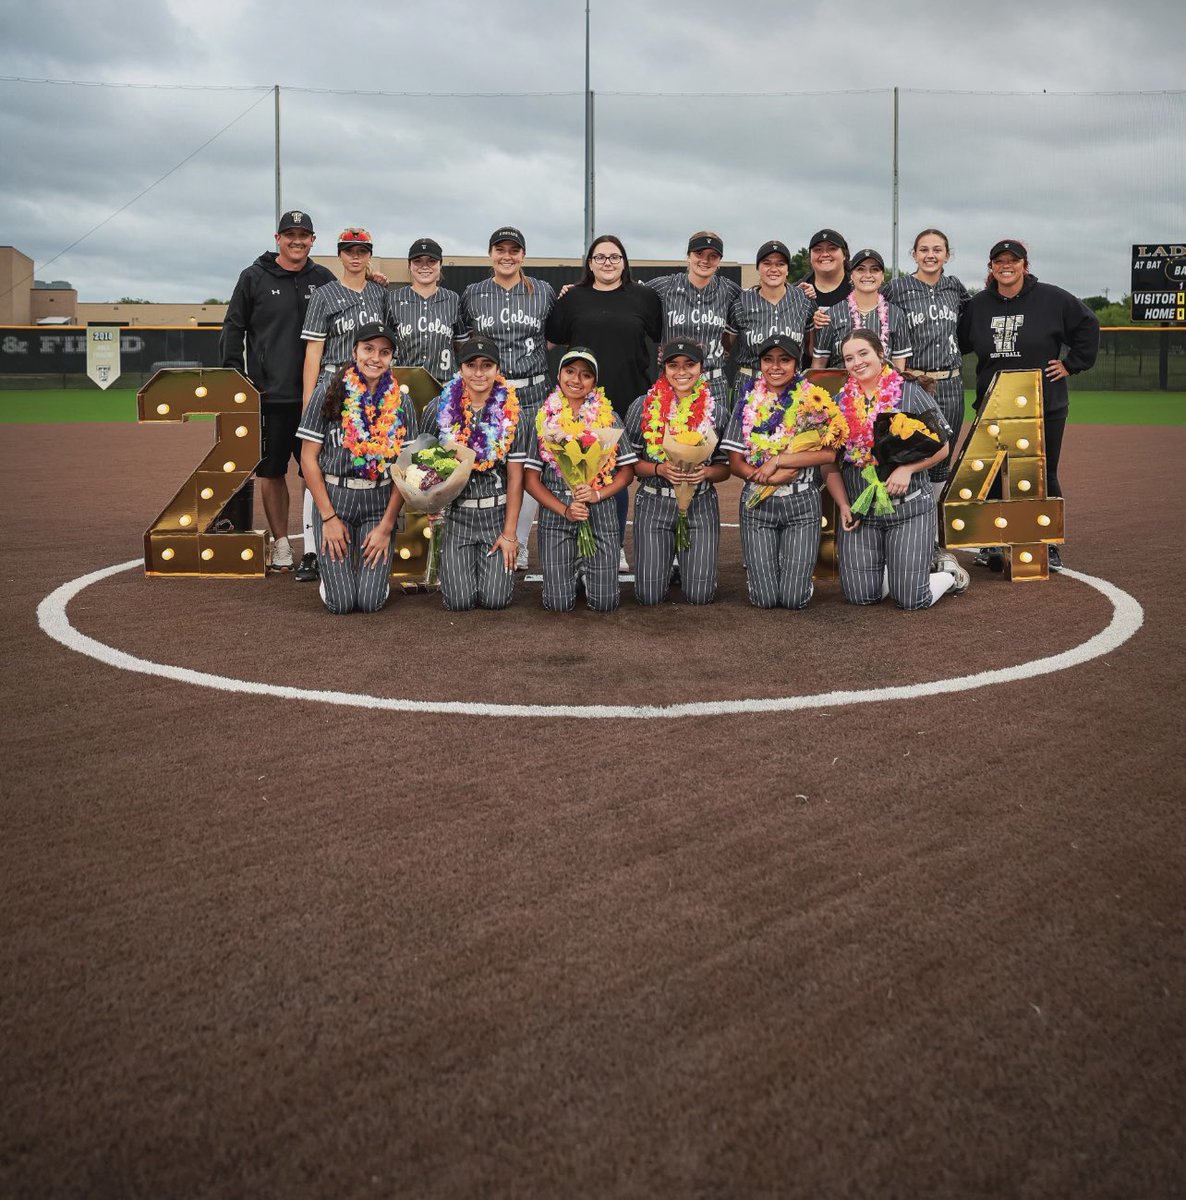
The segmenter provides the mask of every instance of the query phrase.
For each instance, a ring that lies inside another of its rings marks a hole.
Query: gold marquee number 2
[[[144,534],[144,563],[146,575],[260,577],[265,574],[265,533],[258,531],[215,532],[212,526],[225,506],[246,483],[261,458],[260,395],[238,371],[228,368],[196,370],[160,369],[137,395],[138,417],[141,423],[180,422],[195,414],[214,414],[217,420],[215,445]]]
[[[1008,575],[1015,582],[1047,579],[1049,572],[1048,545],[1064,541],[1063,499],[1047,496],[1043,416],[1042,376],[1040,371],[1001,371],[994,378],[980,412],[952,470],[942,497],[944,541],[948,548],[1004,546]],[[1001,499],[988,499],[992,482],[999,476]]]

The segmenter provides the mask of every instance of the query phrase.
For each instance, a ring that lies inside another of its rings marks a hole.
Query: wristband
[[[333,519],[340,519],[335,510],[328,516],[322,516],[323,524]]]

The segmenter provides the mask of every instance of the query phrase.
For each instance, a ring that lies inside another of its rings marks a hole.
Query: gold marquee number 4
[[[1043,427],[1042,375],[1040,371],[1001,371],[995,377],[979,414],[952,470],[942,496],[944,543],[949,548],[1004,546],[1008,575],[1015,583],[1049,578],[1048,545],[1063,542],[1063,500],[1046,494],[1046,466]],[[993,480],[1001,479],[1001,499],[987,498]]]
[[[261,577],[266,572],[265,537],[263,531],[215,532],[212,527],[222,510],[248,480],[261,458],[260,394],[233,368],[197,370],[160,369],[137,395],[138,417],[141,423],[182,422],[195,413],[216,415],[215,445],[144,534],[144,566],[147,575]]]

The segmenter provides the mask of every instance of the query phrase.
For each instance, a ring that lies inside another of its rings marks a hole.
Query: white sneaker
[[[294,558],[288,537],[284,536],[276,539],[273,544],[270,566],[273,571],[291,571],[294,566]]]
[[[527,547],[519,548],[516,558],[515,567],[515,571],[526,571],[529,565],[528,552]]]
[[[619,573],[629,573],[629,564],[625,552],[624,547],[620,548],[618,567]]]

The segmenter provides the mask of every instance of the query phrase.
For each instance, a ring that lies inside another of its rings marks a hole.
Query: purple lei
[[[475,465],[492,462],[496,455],[493,449],[503,436],[502,420],[507,396],[507,386],[500,381],[496,383],[480,412],[473,418],[468,444],[475,454]],[[459,371],[443,389],[438,406],[438,430],[443,437],[459,437],[465,422],[463,408],[465,387]]]
[[[770,414],[765,422],[754,426],[751,432],[763,435],[773,434],[784,421],[793,391],[805,380],[801,373],[796,373],[786,387],[780,391],[774,399]],[[742,420],[744,409],[749,397],[748,392],[740,398],[736,412],[736,418],[739,424]]]

